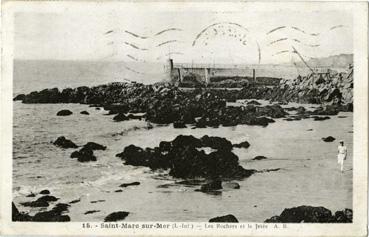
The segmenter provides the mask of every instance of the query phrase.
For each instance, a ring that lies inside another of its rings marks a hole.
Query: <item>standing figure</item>
[[[347,148],[348,147],[344,146],[344,141],[342,140],[338,143],[340,143],[338,147],[338,154],[337,156],[338,164],[340,164],[340,168],[341,172],[343,172],[343,168],[344,160],[346,160],[347,154]]]

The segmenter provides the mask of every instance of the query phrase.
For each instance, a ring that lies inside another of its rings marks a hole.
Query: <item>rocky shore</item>
[[[299,77],[294,80],[281,80],[278,85],[266,87],[246,84],[239,90],[199,88],[192,90],[186,90],[170,85],[147,85],[136,83],[114,83],[92,87],[67,88],[61,91],[56,88],[16,96],[13,100],[20,100],[24,103],[73,103],[88,104],[92,107],[103,108],[108,118],[117,123],[128,120],[145,119],[151,125],[147,129],[154,128],[150,123],[161,124],[172,124],[175,129],[185,128],[190,126],[194,129],[208,127],[212,128],[245,125],[267,126],[279,119],[290,121],[309,119],[316,121],[327,120],[341,112],[352,112],[353,75],[352,70],[347,73],[339,73],[313,74],[303,78]],[[216,194],[228,189],[241,189],[245,187],[240,181],[256,173],[274,171],[278,171],[282,168],[258,170],[245,168],[240,165],[238,157],[232,149],[246,149],[254,144],[245,141],[235,144],[223,137],[209,136],[196,137],[189,135],[180,135],[171,141],[162,141],[155,147],[144,148],[132,144],[121,148],[120,153],[116,154],[126,165],[148,167],[152,170],[167,170],[170,176],[186,181],[199,179],[197,192]],[[264,222],[281,222],[286,223],[315,222],[323,223],[338,222],[352,222],[352,211],[348,209],[334,213],[323,207],[300,206],[286,209],[278,216],[274,216]],[[59,199],[44,192],[31,197],[43,194],[32,201],[20,203],[23,207],[50,208],[32,216],[27,213],[21,213],[13,202],[13,221],[70,221],[69,216],[65,215],[72,202],[52,204]],[[69,157],[81,162],[94,162],[99,159],[94,154],[94,150],[104,150],[108,147],[92,142],[78,145],[66,138],[70,134],[64,134],[52,142],[57,148],[72,150]],[[52,116],[71,116],[90,115],[87,111],[62,109]],[[130,212],[118,211],[106,217],[105,221],[124,220]],[[290,102],[320,104],[316,109],[307,109],[301,106],[283,108]],[[237,222],[236,216],[229,215],[211,219],[210,222]],[[270,161],[273,157],[266,153],[268,157],[257,155],[251,161],[259,162]],[[317,138],[323,142],[333,142],[336,138],[327,135]],[[141,187],[140,182],[123,183],[120,188],[131,186]],[[256,99],[269,100],[269,105],[261,105]],[[238,100],[249,100],[235,105],[229,105]],[[89,210],[84,214],[91,214],[100,210]],[[120,189],[113,192],[124,192]]]
[[[182,90],[171,85],[147,85],[136,83],[114,83],[92,87],[65,88],[61,91],[57,88],[49,89],[16,96],[13,100],[20,100],[24,103],[76,103],[89,104],[96,107],[102,107],[107,110],[109,115],[114,115],[114,121],[122,121],[132,119],[145,119],[153,123],[162,124],[168,124],[173,123],[174,128],[183,128],[191,124],[198,128],[226,126],[233,126],[241,124],[266,126],[277,118],[286,118],[286,120],[298,120],[312,117],[316,122],[330,118],[328,117],[317,117],[323,115],[336,115],[341,111],[353,111],[353,103],[352,99],[353,89],[353,73],[351,68],[348,73],[339,73],[329,72],[325,74],[312,74],[306,77],[299,77],[294,80],[283,80],[276,86],[271,87],[248,85],[239,90],[217,90],[202,88],[191,90]],[[321,107],[314,111],[306,111],[301,107],[288,109],[298,111],[294,116],[288,116],[288,111],[277,104],[262,106],[252,102],[241,106],[227,106],[227,102],[232,102],[246,99],[260,99],[272,101],[278,101],[281,105],[291,102],[321,104]],[[72,111],[60,111],[58,115],[71,115]],[[143,113],[137,117],[136,113]]]
[[[144,149],[131,144],[123,149],[125,150],[115,156],[122,158],[126,165],[141,166],[149,167],[154,170],[159,169],[169,169],[169,174],[174,177],[187,179],[196,178],[221,179],[238,179],[247,178],[257,171],[255,170],[248,170],[239,165],[237,156],[231,152],[233,146],[231,142],[224,138],[204,136],[199,139],[192,136],[186,136],[180,135],[170,142],[164,141],[160,142],[159,146],[154,148],[148,148]],[[200,149],[205,147],[209,147],[215,150],[208,154]]]

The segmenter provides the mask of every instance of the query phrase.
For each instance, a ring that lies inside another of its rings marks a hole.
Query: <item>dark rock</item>
[[[87,211],[83,214],[86,215],[94,213],[99,212],[100,212],[100,210],[89,210],[91,211]]]
[[[191,135],[179,135],[171,142],[172,146],[177,148],[180,147],[195,147],[199,148],[203,146],[202,141],[199,139],[198,139]]]
[[[337,139],[333,138],[335,137],[329,136],[327,137],[324,138],[324,137],[321,139],[325,142],[332,142]]]
[[[70,206],[69,204],[61,203],[57,203],[52,209],[52,211],[59,213],[60,213],[68,211],[68,209]]]
[[[74,114],[69,110],[62,110],[56,113],[58,114],[55,115],[60,116],[68,116],[72,114]]]
[[[12,221],[31,221],[32,217],[29,215],[28,214],[19,212],[19,211],[13,202],[12,203]]]
[[[202,147],[208,147],[219,150],[230,151],[232,148],[232,143],[226,139],[224,138],[212,136],[210,137],[206,135],[200,139],[202,144]]]
[[[200,191],[204,192],[215,191],[213,190],[218,190],[222,189],[222,182],[219,180],[214,180],[216,181],[212,181],[201,186]]]
[[[237,144],[233,144],[233,147],[240,148],[248,148],[250,146],[249,142],[245,141]]]
[[[123,113],[119,113],[118,115],[114,116],[113,120],[118,122],[121,121],[125,121],[130,119]]]
[[[90,150],[106,150],[106,146],[104,146],[94,142],[90,142],[86,143],[83,147]]]
[[[85,111],[81,111],[80,114],[87,115],[89,115],[89,112]]]
[[[21,203],[21,205],[31,207],[47,207],[49,206],[49,202],[53,202],[58,200],[59,199],[53,196],[45,195],[47,196],[43,196],[34,201],[29,202],[25,202]]]
[[[337,211],[334,216],[332,222],[341,223],[352,223],[352,217],[353,214],[351,209],[346,209],[342,211]]]
[[[68,203],[71,204],[77,203],[81,201],[80,199],[75,199],[77,200],[73,200]]]
[[[177,121],[173,122],[173,127],[176,128],[186,128],[186,126],[184,122],[182,121]]]
[[[327,116],[322,117],[318,116],[314,116],[311,118],[314,118],[314,121],[321,121],[326,120],[331,118]]]
[[[70,221],[70,217],[66,215],[61,215],[61,213],[57,211],[53,210],[50,211],[40,212],[36,214],[35,215],[32,219],[32,221],[37,222],[68,222]]]
[[[53,196],[47,195],[46,195],[44,196],[43,196],[38,199],[37,200],[37,201],[41,201],[54,202],[58,200],[59,199]]]
[[[30,194],[26,195],[26,197],[35,197],[37,195],[33,193]]]
[[[123,192],[123,190],[119,189],[117,190],[113,191],[117,193],[118,192]]]
[[[94,203],[105,202],[105,200],[98,200],[94,201],[90,201],[90,203]]]
[[[93,154],[93,150],[89,149],[90,148],[83,147],[78,151],[74,151],[71,155],[70,157],[73,158],[78,158],[76,159],[80,162],[84,162],[95,161],[97,160],[95,156]]]
[[[216,222],[220,223],[224,222],[233,223],[237,223],[239,222],[235,216],[230,214],[229,215],[221,216],[210,219],[209,222]]]
[[[140,185],[140,182],[133,182],[129,183],[124,183],[119,186],[119,187],[123,187],[134,186]]]
[[[18,100],[23,101],[24,100],[26,96],[24,95],[26,94],[20,94],[13,98],[13,101],[20,101]]]
[[[257,156],[252,159],[253,160],[260,160],[267,159],[267,157],[263,156]]]
[[[133,145],[125,147],[123,152],[115,155],[125,161],[125,165],[144,166],[149,167],[154,170],[157,169],[169,169],[169,174],[175,177],[187,179],[192,178],[212,178],[216,177],[223,178],[246,178],[256,172],[255,170],[246,170],[238,164],[238,157],[230,151],[233,145],[225,139],[205,136],[200,140],[192,136],[187,136],[179,135],[171,142],[161,142],[159,147],[142,149]],[[207,154],[203,151],[197,149],[205,146],[209,146],[219,150]]]
[[[45,195],[50,194],[50,191],[46,189],[47,190],[42,190],[40,193],[40,194]]]
[[[114,212],[105,217],[104,221],[107,222],[113,222],[121,220],[124,220],[129,214],[129,212],[121,211],[117,212]]]
[[[70,140],[67,139],[63,136],[61,136],[57,138],[53,143],[54,145],[64,148],[78,148],[78,146]]]
[[[308,223],[328,223],[332,221],[332,215],[331,211],[323,207],[301,206],[297,207],[284,209],[280,216],[275,216],[271,218],[266,220],[265,222],[270,223],[276,222],[285,223],[303,223],[301,222]]]

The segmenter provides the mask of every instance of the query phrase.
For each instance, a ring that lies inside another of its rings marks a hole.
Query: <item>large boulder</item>
[[[32,219],[32,217],[26,213],[19,212],[19,211],[13,202],[12,203],[12,221],[31,221]]]
[[[25,98],[26,97],[25,94],[18,94],[17,96],[13,98],[13,101],[23,101]]]
[[[331,222],[333,218],[332,213],[331,211],[323,207],[303,206],[298,206],[300,207],[287,208],[282,212],[280,216],[275,216],[271,218],[266,220],[265,222],[269,222],[296,223],[327,223]]]
[[[214,222],[223,223],[221,222],[227,223],[225,222],[232,223],[237,223],[239,222],[235,216],[231,214],[228,214],[228,215],[216,217],[209,220],[209,222]]]
[[[250,145],[250,143],[246,141],[236,144],[233,144],[233,147],[238,148],[248,148]]]
[[[94,156],[93,151],[94,150],[84,147],[78,151],[74,151],[71,155],[70,157],[73,158],[78,158],[76,159],[80,162],[84,162],[95,161],[98,159]]]
[[[68,116],[72,114],[73,114],[73,112],[69,110],[61,110],[55,115],[60,116]]]
[[[212,136],[208,137],[210,136],[205,135],[200,139],[202,144],[202,147],[209,147],[214,149],[221,150],[230,151],[232,148],[232,143],[226,139],[224,138]]]
[[[65,138],[64,136],[61,136],[57,138],[53,143],[54,145],[64,148],[78,148],[78,146],[70,140]]]
[[[117,211],[119,212],[114,212],[105,217],[104,220],[106,222],[114,222],[118,221],[123,220],[129,215],[129,212],[121,211]]]
[[[337,139],[333,138],[335,137],[330,136],[326,137],[324,137],[321,139],[325,142],[332,142]]]
[[[142,149],[142,148],[132,145],[125,147],[123,151],[115,156],[122,158],[126,165],[143,166],[149,167],[154,170],[157,169],[169,169],[169,174],[175,177],[187,179],[199,177],[223,179],[232,178],[242,179],[248,177],[257,171],[253,170],[246,170],[238,164],[238,157],[230,151],[232,148],[232,144],[224,138],[212,137],[205,136],[200,139],[190,136],[179,135],[172,142],[160,142],[159,147]],[[209,146],[218,149],[208,154],[198,148]]]
[[[83,147],[87,149],[94,150],[106,150],[106,146],[93,142],[90,142],[86,143]]]

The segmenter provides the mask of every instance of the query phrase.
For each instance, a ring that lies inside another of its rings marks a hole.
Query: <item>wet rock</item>
[[[21,205],[29,207],[47,207],[49,206],[49,202],[54,202],[58,200],[59,199],[53,196],[45,195],[47,196],[43,196],[34,201],[26,202],[21,203]]]
[[[26,96],[24,95],[26,94],[20,94],[13,98],[13,101],[20,101],[18,100],[23,101],[24,100]]]
[[[263,156],[257,156],[252,159],[253,160],[260,160],[267,159],[267,157]]]
[[[123,190],[119,189],[114,191],[114,192],[118,193],[119,192],[123,192]]]
[[[87,115],[89,115],[89,112],[85,111],[81,111],[80,114]]]
[[[40,201],[36,200],[36,201],[29,202],[25,202],[21,203],[20,204],[27,207],[48,207],[49,205],[50,204],[46,201]]]
[[[311,118],[314,118],[314,121],[321,121],[326,120],[331,118],[327,116],[322,117],[318,116],[314,116]]]
[[[124,220],[129,214],[129,212],[121,211],[117,211],[119,212],[114,212],[105,217],[104,221],[107,222],[113,222],[121,220]]]
[[[325,142],[332,142],[337,139],[333,138],[335,137],[330,136],[326,137],[324,137],[321,139]]]
[[[105,200],[98,200],[94,201],[90,201],[90,203],[94,203],[105,202]]]
[[[323,207],[303,206],[298,206],[300,207],[287,208],[282,212],[280,216],[275,216],[271,218],[266,220],[265,222],[270,223],[303,223],[301,222],[308,223],[327,223],[331,222],[335,219],[332,215],[331,211]]]
[[[200,191],[205,192],[213,191],[222,189],[222,182],[219,180],[214,180],[216,181],[212,181],[201,186]]]
[[[12,203],[12,221],[31,221],[32,217],[26,213],[19,212],[19,211],[13,202]]]
[[[54,145],[64,148],[78,148],[78,146],[70,140],[65,138],[64,136],[61,136],[57,138],[53,143]]]
[[[33,216],[32,221],[37,222],[68,222],[70,221],[70,217],[67,215],[62,215],[59,211],[53,210],[49,210],[51,211],[40,212],[36,214]]]
[[[86,143],[83,147],[90,150],[106,150],[106,146],[104,146],[94,142],[90,142]]]
[[[77,200],[73,200],[68,203],[71,204],[77,203],[81,201],[80,199],[75,199]]]
[[[185,179],[202,177],[205,178],[212,178],[216,177],[225,178],[246,178],[253,174],[256,170],[246,170],[238,164],[238,157],[230,151],[233,145],[227,140],[222,138],[205,136],[201,139],[196,138],[192,136],[186,136],[180,135],[170,142],[161,142],[158,147],[145,149],[132,145],[125,147],[123,152],[116,155],[122,159],[126,165],[143,166],[149,167],[154,170],[157,169],[169,169],[169,174],[175,177]],[[207,154],[202,150],[198,150],[198,148],[208,146],[219,150]]]
[[[225,188],[234,189],[240,189],[240,185],[238,183],[234,182],[230,182],[223,184],[224,189]]]
[[[248,148],[250,146],[249,142],[245,141],[237,144],[233,144],[233,147],[240,148]]]
[[[101,108],[100,107],[96,107],[95,110],[101,110]]]
[[[94,213],[99,212],[100,212],[100,210],[89,210],[91,211],[87,211],[83,214],[86,215]]]
[[[343,223],[352,223],[353,213],[351,209],[346,209],[342,211],[337,211],[334,216],[332,222]]]
[[[58,111],[56,115],[59,116],[68,116],[72,114],[74,114],[69,110],[60,110],[59,113]]]
[[[74,151],[71,155],[70,157],[73,158],[78,158],[76,159],[80,162],[84,162],[95,161],[97,160],[95,156],[93,154],[93,150],[92,150],[88,148],[83,147],[78,151]]]
[[[117,122],[129,120],[129,118],[123,113],[119,113],[118,115],[114,116],[113,120]]]
[[[217,222],[219,223],[224,222],[233,223],[237,223],[239,222],[235,216],[231,214],[228,214],[228,215],[216,217],[209,220],[209,222]]]
[[[47,190],[42,190],[40,193],[40,194],[45,195],[50,194],[50,191],[46,189]]]
[[[195,136],[189,135],[179,135],[171,142],[172,146],[177,148],[182,147],[194,147],[199,148],[203,146],[202,142],[200,139],[193,137]]]
[[[57,203],[52,209],[52,211],[59,213],[65,212],[69,210],[67,209],[71,206],[69,204],[63,203]]]
[[[182,121],[176,121],[174,122],[173,123],[173,127],[176,128],[186,128],[186,124]]]
[[[232,149],[232,143],[226,139],[224,138],[212,136],[208,137],[210,136],[205,135],[200,139],[202,144],[202,147],[209,147],[213,149],[229,151]]]
[[[38,199],[37,200],[37,201],[41,201],[54,202],[58,200],[59,199],[53,196],[47,195],[46,195],[44,196],[43,196]]]
[[[140,182],[133,182],[129,183],[124,183],[119,186],[119,187],[123,187],[134,186],[140,185]]]

